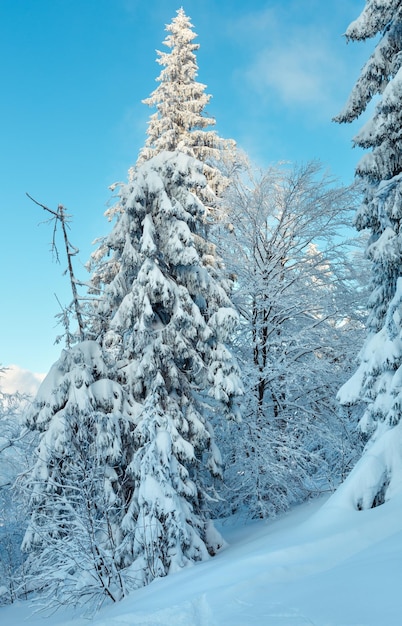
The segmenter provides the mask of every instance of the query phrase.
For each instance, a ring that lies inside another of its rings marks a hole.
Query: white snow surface
[[[402,492],[397,492],[390,501],[374,509],[356,512],[341,494],[301,506],[275,521],[262,521],[243,525],[240,520],[227,520],[220,528],[229,545],[209,561],[186,568],[165,578],[155,580],[149,586],[140,589],[118,604],[105,606],[90,622],[67,609],[47,617],[32,614],[32,608],[27,601],[0,609],[0,623],[6,626],[83,626],[90,623],[99,626],[400,626],[400,581],[402,577]]]

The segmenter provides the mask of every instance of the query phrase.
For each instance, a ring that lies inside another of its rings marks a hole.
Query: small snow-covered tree
[[[26,414],[27,425],[30,429],[41,433],[35,464],[24,480],[29,497],[30,517],[22,547],[28,554],[27,565],[33,588],[45,590],[46,607],[68,603],[77,604],[89,600],[93,602],[106,597],[115,601],[126,594],[126,582],[120,573],[125,565],[121,552],[121,520],[124,515],[126,494],[134,487],[125,483],[124,471],[132,449],[131,438],[135,425],[136,405],[113,378],[112,371],[105,361],[100,345],[93,341],[83,341],[63,351],[59,359],[51,368]]]
[[[182,8],[177,11],[177,15],[166,28],[169,34],[163,43],[169,48],[170,52],[159,52],[157,61],[163,68],[158,79],[159,85],[149,98],[145,99],[144,103],[158,110],[150,118],[147,132],[148,138],[139,155],[138,162],[140,164],[162,151],[179,151],[194,157],[210,166],[206,172],[209,181],[215,192],[219,192],[225,183],[225,179],[216,167],[220,161],[233,151],[235,142],[221,139],[215,131],[210,129],[216,123],[213,117],[206,115],[205,110],[212,96],[205,93],[206,86],[196,80],[198,69],[195,52],[200,46],[193,41],[196,37],[190,19]]]
[[[15,483],[19,473],[25,471],[32,457],[35,439],[23,425],[22,414],[28,397],[19,393],[7,393],[2,391],[0,378],[0,604],[13,602],[25,592],[22,578],[24,557],[20,549],[21,541],[27,521],[23,507],[16,494]],[[0,367],[0,376],[4,373],[4,369]]]
[[[352,242],[346,239],[345,226],[357,196],[357,189],[336,186],[328,175],[323,174],[320,165],[313,162],[301,167],[278,166],[261,173],[250,167],[232,180],[227,202],[230,207],[231,228],[222,232],[221,244],[227,269],[236,277],[233,299],[241,315],[240,333],[236,336],[236,350],[245,375],[244,419],[231,437],[227,428],[222,431],[222,448],[226,465],[225,475],[231,510],[247,508],[249,513],[263,517],[281,510],[338,481],[350,468],[350,463],[356,459],[355,440],[347,409],[339,410],[332,390],[345,380],[353,353],[351,347],[363,328],[356,308],[358,281]]]
[[[368,508],[380,504],[399,488],[401,458],[402,354],[401,334],[402,324],[402,250],[401,246],[402,166],[402,140],[400,131],[402,120],[402,3],[398,0],[379,1],[368,0],[361,14],[346,31],[346,39],[359,41],[377,36],[378,42],[374,51],[362,70],[344,109],[335,120],[339,122],[350,122],[357,119],[376,95],[377,99],[374,113],[353,140],[355,144],[369,150],[358,163],[356,173],[364,184],[364,200],[354,219],[358,230],[369,230],[370,236],[366,251],[372,263],[372,279],[369,303],[368,337],[359,356],[359,366],[356,372],[339,392],[339,398],[343,404],[365,403],[366,407],[360,423],[363,430],[371,436],[365,453],[346,485],[354,495],[351,499],[357,508]]]
[[[219,420],[237,413],[236,398],[242,391],[237,366],[225,344],[238,319],[228,296],[229,286],[221,274],[215,248],[203,238],[205,208],[195,191],[207,185],[203,163],[180,152],[161,152],[137,168],[134,179],[120,187],[116,224],[104,243],[105,258],[101,260],[97,252],[93,280],[104,289],[99,311],[109,320],[108,330],[103,337],[103,345],[118,364],[118,381],[142,407],[133,436],[135,451],[127,467],[127,478],[133,485],[130,503],[122,524],[125,541],[125,559],[132,564],[128,570],[139,586],[194,561],[202,560],[217,549],[217,538],[206,514],[207,474],[220,475],[221,460],[214,441],[210,418],[215,414]],[[109,267],[118,270],[111,281]],[[102,285],[103,276],[107,277],[106,285]]]

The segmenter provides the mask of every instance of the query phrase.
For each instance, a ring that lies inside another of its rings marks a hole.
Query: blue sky
[[[0,36],[2,96],[0,100],[1,137],[0,200],[0,277],[1,293],[0,364],[13,364],[37,372],[46,372],[59,354],[62,346],[53,343],[60,331],[54,316],[59,310],[55,294],[64,305],[70,301],[68,280],[63,274],[65,263],[53,263],[50,248],[52,225],[44,223],[48,216],[26,198],[25,191],[54,210],[61,202],[72,216],[70,239],[81,250],[76,262],[77,275],[86,278],[83,266],[93,249],[92,240],[107,233],[111,227],[103,215],[113,196],[107,187],[117,180],[124,180],[144,141],[147,121],[152,111],[140,102],[154,90],[160,66],[155,63],[156,49],[164,49],[165,28],[182,4],[168,0],[3,0],[0,4]],[[351,183],[359,154],[350,145],[356,127],[335,125],[330,119],[340,110],[372,47],[368,44],[346,44],[342,34],[364,6],[364,0],[241,0],[187,0],[182,6],[191,18],[201,47],[198,52],[199,80],[208,85],[207,91],[213,96],[208,112],[216,118],[219,135],[234,139],[262,167],[281,160],[301,162],[319,158],[342,183]]]

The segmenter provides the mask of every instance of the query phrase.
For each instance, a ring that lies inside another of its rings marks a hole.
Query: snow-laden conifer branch
[[[347,122],[357,118],[377,95],[375,110],[354,139],[355,144],[369,151],[361,159],[356,168],[356,173],[363,186],[363,200],[355,218],[356,229],[370,233],[365,252],[371,263],[371,294],[369,300],[368,336],[358,356],[359,365],[353,376],[341,387],[338,397],[345,406],[361,405],[365,406],[360,422],[361,428],[370,438],[363,456],[339,493],[339,497],[359,509],[377,506],[395,494],[402,487],[397,483],[401,465],[402,347],[400,339],[402,324],[402,250],[400,242],[402,211],[402,147],[400,130],[402,122],[402,3],[398,0],[367,0],[361,15],[348,27],[347,37],[353,40],[362,40],[378,36],[374,51],[363,68],[344,109],[336,121]]]

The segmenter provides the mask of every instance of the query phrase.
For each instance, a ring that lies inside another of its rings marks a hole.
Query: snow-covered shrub
[[[24,568],[25,557],[21,551],[21,542],[27,523],[26,513],[16,483],[18,475],[26,471],[32,457],[35,437],[23,426],[22,413],[28,401],[27,397],[18,393],[5,393],[0,390],[0,604],[12,602],[25,593]]]

